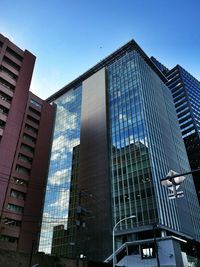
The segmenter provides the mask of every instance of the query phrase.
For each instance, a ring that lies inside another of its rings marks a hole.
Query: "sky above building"
[[[37,58],[31,86],[31,91],[44,99],[51,95],[124,44],[133,38],[149,56],[154,56],[170,69],[177,64],[181,65],[195,77],[200,80],[200,22],[199,18],[200,0],[194,0],[187,1],[179,0],[170,0],[166,1],[154,0],[76,0],[37,0],[27,1],[23,0],[13,1],[1,0],[0,32],[21,48],[26,49],[33,53]]]

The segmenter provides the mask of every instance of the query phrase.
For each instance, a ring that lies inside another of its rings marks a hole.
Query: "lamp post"
[[[114,225],[112,234],[113,236],[113,267],[115,267],[115,230],[118,225],[123,221],[129,219],[137,217],[134,215],[130,216],[124,218],[120,220]]]
[[[166,177],[160,180],[161,184],[164,186],[168,188],[173,192],[167,196],[171,199],[176,198],[183,197],[183,191],[178,191],[178,189],[180,185],[185,179],[185,175],[193,174],[195,172],[200,172],[200,167],[199,169],[191,170],[191,171],[180,174],[172,170],[169,171]]]

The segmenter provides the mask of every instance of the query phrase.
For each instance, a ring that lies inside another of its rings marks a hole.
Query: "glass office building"
[[[182,67],[179,64],[170,70],[166,68],[159,62],[154,58],[152,58],[153,61],[157,66],[165,75],[168,79],[167,84],[171,91],[173,98],[183,139],[185,144],[191,168],[193,170],[200,168],[200,103],[200,82]],[[199,172],[193,174],[197,194],[200,203],[200,176]]]
[[[44,210],[44,215],[40,241],[40,250],[49,253],[71,257],[78,257],[81,253],[88,259],[109,261],[112,253],[112,229],[117,222],[124,219],[117,229],[115,233],[115,239],[119,254],[118,261],[124,245],[129,246],[125,253],[132,251],[138,256],[142,253],[138,267],[147,260],[145,254],[148,249],[153,259],[155,255],[155,235],[159,240],[173,243],[174,259],[180,257],[182,250],[176,238],[180,237],[196,240],[200,240],[199,209],[198,202],[192,177],[188,176],[180,188],[184,191],[184,198],[168,200],[168,189],[162,186],[160,181],[171,169],[180,173],[190,170],[188,159],[178,123],[171,93],[165,84],[167,80],[163,74],[159,71],[148,57],[133,40],[125,45],[49,98],[49,102],[57,104],[57,111],[49,171],[49,175]],[[135,215],[131,220],[124,218]]]

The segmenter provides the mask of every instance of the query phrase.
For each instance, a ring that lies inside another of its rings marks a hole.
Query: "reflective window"
[[[127,221],[121,226],[128,228],[138,226],[147,223],[153,223],[157,217],[157,213],[155,205],[154,194],[152,183],[152,175],[150,165],[147,132],[145,121],[144,108],[142,101],[140,82],[140,75],[138,71],[138,64],[136,60],[137,56],[132,52],[117,60],[113,64],[108,67],[108,93],[109,103],[110,139],[110,156],[110,165],[112,176],[112,190],[114,219],[115,223],[121,219],[135,214],[136,218]]]
[[[44,209],[42,226],[39,250],[47,253],[51,253],[51,249],[53,233],[53,229],[62,224],[64,228],[63,233],[67,228],[69,200],[72,170],[73,152],[74,148],[80,143],[80,120],[81,110],[82,88],[78,87],[69,91],[53,102],[57,105],[57,110],[56,115],[52,148],[49,169],[47,186]],[[62,237],[62,241],[59,248],[63,252],[66,245],[66,239]]]

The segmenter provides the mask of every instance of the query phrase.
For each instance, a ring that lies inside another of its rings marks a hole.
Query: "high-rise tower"
[[[40,226],[43,202],[44,190],[46,183],[46,179],[51,139],[51,133],[53,122],[53,107],[30,92],[29,89],[35,60],[35,56],[26,50],[24,52],[2,35],[0,35],[0,214],[0,247],[6,249],[30,252],[33,241],[36,241]]]
[[[200,168],[200,82],[182,67],[180,65],[176,65],[175,67],[170,70],[162,67],[163,65],[156,60],[156,59],[152,57],[153,61],[157,66],[165,75],[168,80],[167,85],[170,89],[172,94],[178,118],[179,124],[189,160],[192,171]],[[200,171],[193,174],[196,189],[198,197],[200,204]]]
[[[183,266],[183,258],[181,252],[189,253],[186,248],[182,246],[183,239],[200,241],[199,207],[192,177],[188,176],[181,186],[185,197],[169,201],[167,197],[167,189],[161,185],[160,180],[167,174],[170,169],[182,173],[190,170],[188,159],[182,138],[170,90],[165,84],[167,80],[138,45],[135,41],[131,41],[122,47],[72,82],[50,97],[48,101],[57,105],[53,142],[50,162],[48,182],[44,210],[45,218],[43,222],[40,240],[40,250],[50,253],[69,256],[73,254],[77,257],[81,254],[89,259],[104,260],[112,254],[112,229],[116,223],[124,219],[115,232],[116,247],[120,247],[117,261],[123,253],[134,254],[131,258],[132,262],[137,261],[138,266],[149,260],[153,260],[157,253],[161,255],[161,266],[167,263],[176,266]],[[169,247],[173,257],[165,257],[166,252]],[[160,250],[158,252],[156,243],[158,239]],[[126,219],[134,214],[136,218]],[[61,238],[62,232],[65,238]]]

